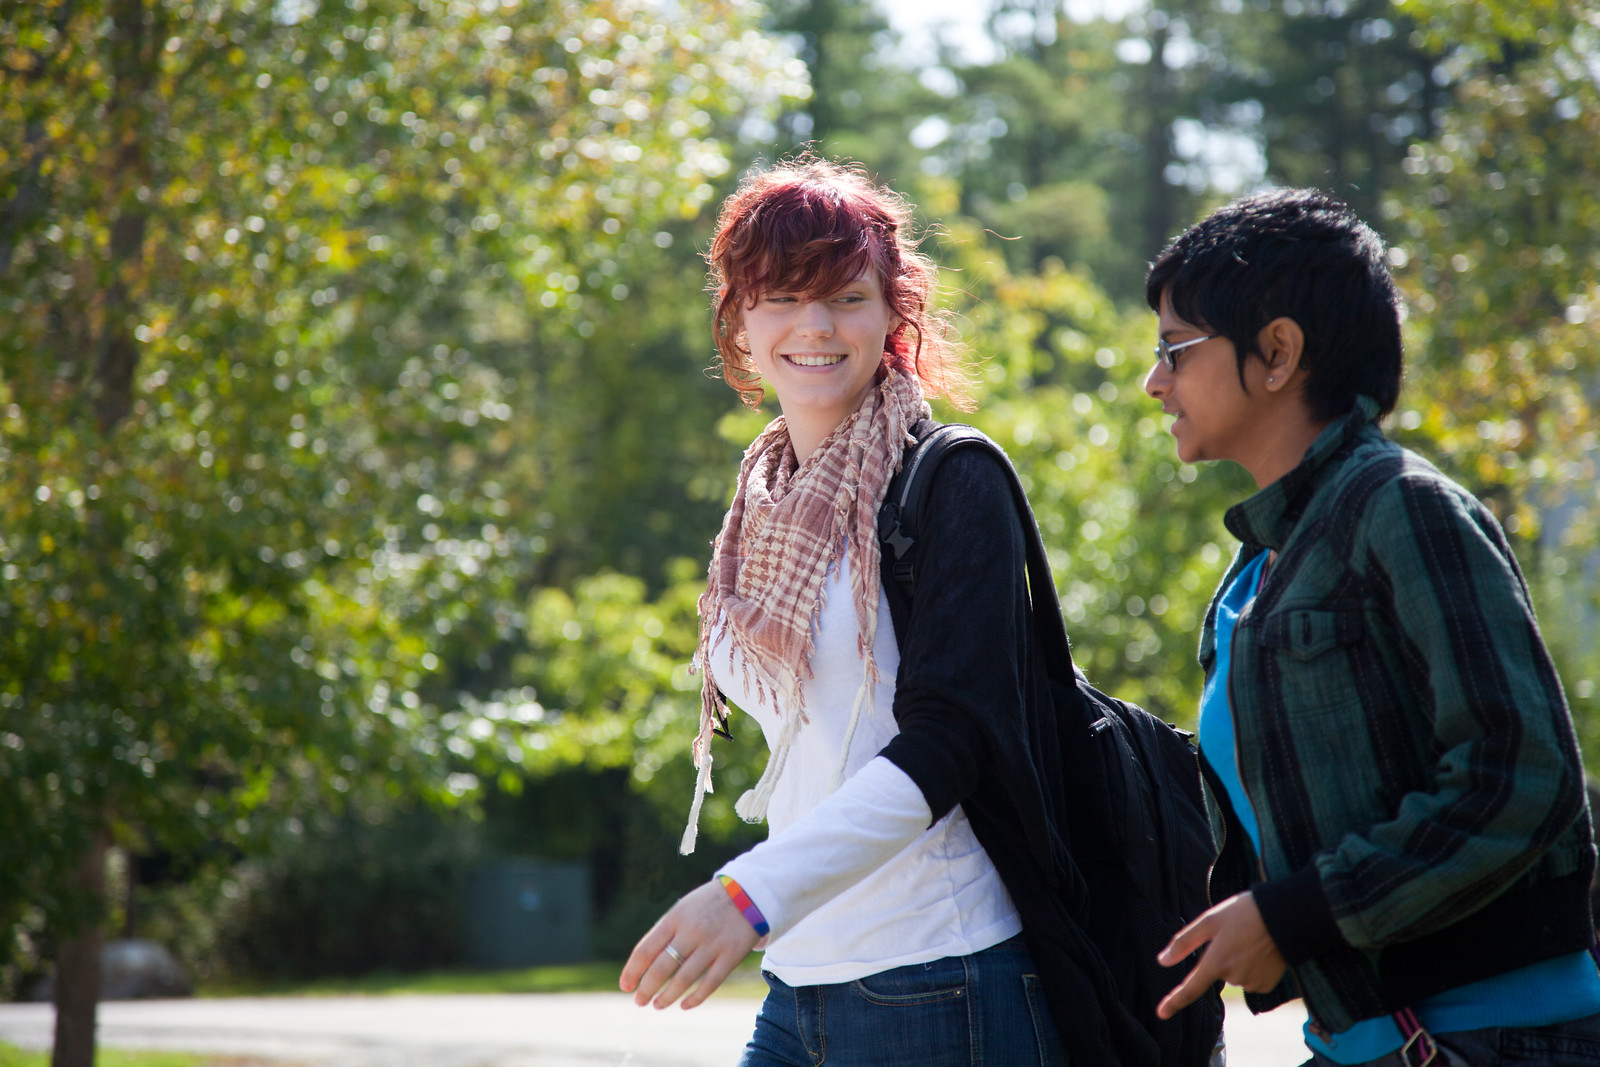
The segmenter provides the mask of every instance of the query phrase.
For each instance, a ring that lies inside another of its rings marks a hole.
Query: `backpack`
[[[916,443],[907,447],[901,469],[891,481],[877,520],[886,567],[909,603],[915,595],[918,535],[933,475],[944,458],[962,446],[992,451],[1006,471],[1027,542],[1027,573],[1036,640],[1049,677],[1069,803],[1059,815],[1067,825],[1072,860],[1087,886],[1087,904],[1075,917],[1099,951],[1100,960],[1079,960],[1082,966],[1107,969],[1119,999],[1160,1048],[1160,1064],[1176,1067],[1206,1067],[1220,1036],[1223,1014],[1219,983],[1171,1020],[1158,1020],[1154,1007],[1189,971],[1193,961],[1167,969],[1155,957],[1179,929],[1209,907],[1207,875],[1215,854],[1192,737],[1138,707],[1097,690],[1074,664],[1043,544],[1021,483],[1004,450],[974,427],[925,421],[915,427]]]

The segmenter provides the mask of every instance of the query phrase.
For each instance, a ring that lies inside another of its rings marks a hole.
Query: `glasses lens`
[[[1200,343],[1214,339],[1217,335],[1208,335],[1181,342],[1175,345],[1171,344],[1164,338],[1159,339],[1155,347],[1155,353],[1169,371],[1176,372],[1177,366],[1178,354]]]

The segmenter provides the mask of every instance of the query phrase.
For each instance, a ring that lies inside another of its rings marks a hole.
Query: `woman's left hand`
[[[1213,907],[1178,932],[1157,959],[1164,966],[1174,966],[1198,949],[1205,949],[1195,967],[1158,1005],[1157,1014],[1165,1020],[1198,998],[1218,979],[1252,992],[1266,992],[1275,988],[1288,968],[1268,931],[1250,891],[1239,893]]]
[[[618,980],[622,991],[633,991],[635,1003],[641,1006],[652,1001],[657,1009],[666,1008],[681,996],[684,1010],[701,1004],[755,947],[758,935],[735,906],[720,881],[714,879],[682,897],[635,946]],[[681,962],[666,951],[669,945],[681,958]],[[683,997],[693,984],[693,992]]]

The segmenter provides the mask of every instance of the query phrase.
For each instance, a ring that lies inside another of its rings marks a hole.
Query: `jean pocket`
[[[1600,1064],[1600,1036],[1593,1033],[1594,1027],[1587,1027],[1590,1033],[1573,1033],[1570,1026],[1564,1029],[1559,1025],[1542,1028],[1507,1028],[1501,1032],[1499,1040],[1500,1063],[1507,1065],[1541,1065],[1545,1067],[1576,1067],[1580,1065]]]
[[[1058,1035],[1040,979],[1036,974],[1026,973],[1022,975],[1025,1001],[1033,1028],[1039,1063],[1044,1066],[1065,1062]]]
[[[891,1006],[929,1004],[961,998],[967,996],[967,980],[965,968],[958,958],[890,969],[855,981],[851,984],[859,996],[872,1003]]]

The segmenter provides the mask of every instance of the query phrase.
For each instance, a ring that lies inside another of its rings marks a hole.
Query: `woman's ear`
[[[1300,369],[1305,343],[1304,333],[1297,321],[1287,316],[1280,316],[1266,324],[1258,334],[1257,349],[1266,367],[1265,385],[1269,392],[1276,392],[1286,387]]]

